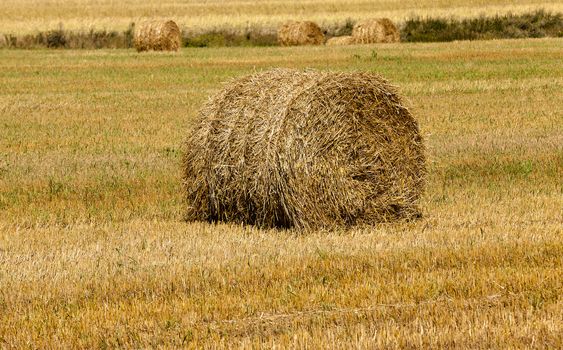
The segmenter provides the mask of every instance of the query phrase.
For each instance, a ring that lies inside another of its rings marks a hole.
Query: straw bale
[[[316,23],[309,21],[298,22],[290,21],[281,26],[278,31],[278,41],[280,45],[285,46],[314,45],[319,45],[323,44],[325,39],[322,31]]]
[[[158,51],[177,51],[181,44],[181,33],[177,24],[173,21],[154,20],[141,23],[136,28],[134,40],[134,45],[138,52],[151,50]]]
[[[352,36],[340,36],[336,37],[333,37],[327,40],[326,45],[335,46],[345,45],[349,45],[354,44],[354,41]]]
[[[278,227],[304,229],[370,224],[419,217],[418,201],[423,191],[425,168],[424,148],[417,123],[392,86],[380,76],[369,73],[338,73],[274,69],[232,81],[206,103],[200,112],[197,123],[186,141],[184,161],[184,184],[186,191],[188,220],[253,224],[262,227]]]
[[[352,36],[355,43],[363,44],[374,43],[391,43],[400,41],[400,34],[397,28],[392,21],[386,18],[379,18],[377,19],[368,19],[357,22],[354,27],[352,32]]]

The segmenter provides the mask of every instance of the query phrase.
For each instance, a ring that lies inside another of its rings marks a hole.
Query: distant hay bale
[[[188,208],[187,217],[188,221],[231,222],[252,224],[262,227],[280,227],[304,229],[356,225],[414,218],[420,216],[417,204],[423,190],[425,167],[424,147],[417,123],[392,86],[382,78],[372,73],[335,73],[286,69],[276,69],[241,78],[229,83],[202,108],[195,126],[186,141],[184,163],[184,181]]]
[[[400,34],[397,28],[392,21],[386,18],[382,18],[378,19],[368,19],[357,22],[353,27],[352,36],[355,43],[363,44],[372,43],[391,43],[400,41]]]
[[[138,52],[151,50],[158,51],[177,51],[181,44],[181,33],[177,24],[173,21],[154,20],[141,23],[137,26],[136,32],[135,30],[134,45]]]
[[[324,35],[321,29],[316,23],[309,21],[297,22],[291,21],[282,25],[277,32],[279,44],[283,46],[312,45],[320,45],[324,43]]]
[[[327,40],[326,45],[333,46],[346,45],[350,45],[354,43],[353,37],[351,36],[340,36],[336,37],[333,37]]]

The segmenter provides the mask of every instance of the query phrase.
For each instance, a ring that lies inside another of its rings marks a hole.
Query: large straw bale
[[[214,222],[220,221],[252,224],[262,227],[290,227],[305,229],[366,224],[413,218],[420,216],[417,204],[423,190],[425,167],[424,147],[417,123],[403,103],[394,88],[383,78],[371,73],[339,73],[276,69],[241,78],[229,83],[201,109],[196,126],[187,139],[184,163],[184,180],[188,208],[187,219]]]
[[[321,29],[316,23],[309,21],[295,22],[297,21],[290,21],[281,26],[278,31],[278,41],[280,45],[285,46],[310,45],[320,45],[324,43],[324,35]]]
[[[349,45],[354,44],[354,41],[352,36],[339,36],[337,37],[333,37],[327,40],[326,45],[332,46]]]
[[[138,52],[151,50],[158,51],[177,51],[181,44],[181,33],[177,24],[173,21],[154,20],[141,23],[137,26],[136,32],[135,30],[134,45]]]
[[[353,28],[352,35],[354,42],[359,44],[378,43],[391,43],[400,41],[400,34],[397,28],[392,21],[386,18],[380,18],[376,19],[368,19],[357,22]]]

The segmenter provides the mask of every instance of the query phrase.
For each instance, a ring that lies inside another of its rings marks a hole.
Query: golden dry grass
[[[563,96],[562,38],[429,44],[396,44],[336,47],[185,49],[176,54],[160,53],[137,54],[130,50],[0,51],[0,198],[0,348],[189,347],[325,347],[562,348],[563,224],[561,215],[563,162],[562,104]],[[320,69],[376,71],[397,84],[417,116],[428,147],[429,174],[422,221],[303,235],[290,231],[264,231],[246,227],[182,223],[181,144],[200,104],[228,78],[277,66]]]
[[[158,18],[172,19],[182,28],[197,32],[222,27],[244,28],[255,25],[274,29],[287,20],[311,20],[323,26],[329,26],[338,23],[344,23],[347,18],[360,19],[379,17],[388,17],[397,24],[412,16],[455,16],[460,18],[499,14],[528,12],[541,8],[551,11],[563,11],[563,5],[560,1],[530,0],[523,2],[516,2],[508,0],[462,0],[447,1],[423,0],[343,0],[332,0],[328,1],[314,0],[304,2],[296,0],[267,0],[258,2],[213,0],[204,2],[191,0],[178,1],[174,0],[123,1],[101,0],[60,0],[55,3],[35,0],[3,0],[0,15],[0,33],[26,34],[40,30],[57,29],[61,24],[68,30],[106,29],[111,30],[125,30],[132,21],[137,22],[147,19]]]

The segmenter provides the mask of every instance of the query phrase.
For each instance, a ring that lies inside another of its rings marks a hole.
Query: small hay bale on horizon
[[[379,18],[377,19],[369,19],[358,21],[354,26],[352,32],[352,36],[355,43],[363,44],[376,43],[389,43],[400,42],[400,35],[399,31],[392,21],[386,18]]]
[[[339,36],[337,37],[333,37],[327,40],[326,45],[331,46],[350,45],[354,44],[354,40],[352,36]]]
[[[416,122],[393,87],[384,79],[372,73],[336,73],[307,70],[275,69],[238,79],[226,84],[222,90],[205,104],[199,114],[198,119],[185,144],[183,185],[186,191],[187,221],[230,222],[250,224],[265,228],[274,227],[304,229],[372,224],[420,217],[418,202],[424,188],[425,162],[423,141]]]
[[[277,33],[278,43],[282,46],[318,45],[323,44],[325,39],[324,35],[320,27],[316,23],[309,21],[303,21],[299,22],[295,21],[288,21],[279,28]]]
[[[177,24],[171,20],[166,21],[162,20],[152,20],[140,23],[135,30],[134,45],[138,52],[151,50],[156,51],[177,51],[181,45],[181,32]]]

